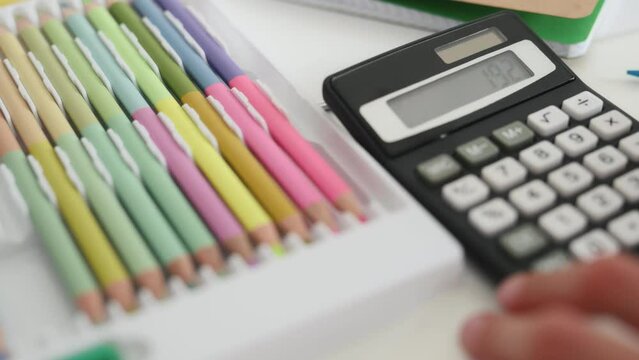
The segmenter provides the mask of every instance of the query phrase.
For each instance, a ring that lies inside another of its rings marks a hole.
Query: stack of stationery
[[[262,87],[250,80],[205,28],[179,1],[107,1],[106,8],[96,1],[85,0],[83,10],[72,1],[60,1],[61,13],[57,14],[54,6],[39,7],[37,17],[16,12],[12,24],[0,25],[0,57],[4,64],[0,69],[0,162],[15,178],[39,235],[76,304],[94,322],[104,321],[107,313],[102,293],[128,311],[139,306],[135,286],[160,299],[168,295],[165,273],[193,286],[198,283],[198,266],[223,274],[226,268],[225,253],[235,253],[251,266],[259,261],[256,245],[284,256],[283,238],[292,236],[311,242],[314,237],[312,227],[319,223],[336,233],[341,230],[335,214],[346,211],[364,222],[367,216],[351,188],[288,121],[285,114]]]
[[[566,57],[577,57],[586,53],[595,32],[595,27],[600,16],[605,0],[520,1],[512,0],[444,0],[432,1],[410,0],[286,0],[346,12],[407,25],[419,27],[434,31],[439,31],[504,9],[515,10],[531,28],[550,45],[557,54]]]

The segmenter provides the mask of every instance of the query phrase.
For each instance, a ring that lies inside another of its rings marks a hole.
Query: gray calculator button
[[[539,222],[540,227],[555,240],[559,242],[564,242],[577,235],[585,229],[588,223],[587,218],[578,210],[573,206],[569,204],[563,204],[548,212],[540,217]]]
[[[470,174],[444,186],[442,193],[447,202],[454,208],[459,211],[464,211],[488,198],[490,191],[487,185],[476,176],[471,174]]]
[[[639,162],[639,132],[629,136],[625,138],[620,141],[619,147],[631,160],[635,162]]]
[[[576,258],[584,262],[590,262],[604,257],[616,255],[620,252],[620,245],[605,231],[600,229],[596,229],[573,241],[570,245],[570,249]]]
[[[429,183],[435,185],[442,183],[460,173],[462,169],[459,163],[450,156],[446,154],[442,154],[422,163],[417,167],[417,171],[424,180]]]
[[[626,174],[621,176],[615,180],[613,184],[614,188],[618,191],[625,197],[628,202],[632,204],[639,203],[639,169],[636,169]]]
[[[594,131],[600,137],[604,140],[609,141],[620,137],[628,133],[632,126],[632,120],[617,110],[613,110],[597,117],[592,119],[590,123],[590,129]]]
[[[564,155],[562,151],[554,145],[548,141],[542,141],[522,151],[519,156],[520,161],[534,174],[541,174],[551,170],[561,165]]]
[[[601,185],[578,197],[576,202],[578,207],[590,217],[593,221],[598,222],[604,221],[620,211],[624,204],[624,198],[615,191],[606,185]]]
[[[628,163],[627,157],[621,152],[611,145],[605,147],[591,153],[584,157],[584,165],[596,175],[600,179],[605,179],[621,172],[625,169]]]
[[[487,138],[485,137],[481,137],[458,147],[456,151],[459,156],[467,163],[471,165],[478,165],[484,163],[498,155],[499,151],[498,147]]]
[[[513,257],[519,259],[527,258],[542,250],[549,243],[546,237],[535,225],[527,224],[518,227],[508,232],[500,237],[499,241],[502,247]]]
[[[517,121],[498,129],[493,132],[493,135],[503,147],[509,150],[514,150],[519,149],[533,141],[534,137],[534,133],[525,125],[521,121]]]
[[[510,192],[509,199],[525,216],[534,216],[551,207],[555,203],[557,196],[554,190],[540,180],[534,180]]]
[[[619,240],[627,247],[634,247],[639,245],[639,210],[633,210],[611,221],[608,225],[608,231]]]
[[[562,105],[562,110],[567,113],[574,119],[580,121],[590,118],[600,113],[603,109],[604,104],[602,100],[587,90],[581,93],[564,101]]]
[[[541,258],[534,263],[532,267],[533,271],[539,272],[546,273],[554,272],[562,269],[566,267],[571,264],[571,259],[562,251],[557,250]]]
[[[555,144],[561,148],[569,157],[578,157],[596,148],[599,139],[594,133],[583,126],[578,126],[560,134],[555,139]]]
[[[493,236],[506,229],[514,225],[517,221],[518,215],[515,209],[503,199],[499,198],[496,198],[469,211],[469,219],[472,225],[485,236]]]
[[[527,169],[512,157],[507,157],[483,168],[482,171],[482,177],[495,191],[500,192],[506,191],[524,182],[527,175]]]
[[[567,128],[570,120],[568,115],[557,107],[553,105],[529,115],[527,122],[530,127],[538,134],[542,136],[551,136]]]

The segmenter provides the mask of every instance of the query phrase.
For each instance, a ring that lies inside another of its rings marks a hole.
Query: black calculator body
[[[468,253],[496,281],[512,273],[527,270],[551,271],[574,261],[590,261],[600,257],[639,248],[639,168],[639,123],[584,84],[514,13],[502,12],[411,43],[361,63],[329,77],[324,84],[325,101],[356,140],[380,162],[392,175],[464,245]]]

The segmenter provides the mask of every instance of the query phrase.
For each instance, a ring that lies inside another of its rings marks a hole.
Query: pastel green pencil
[[[196,252],[206,247],[208,252],[207,258],[212,258],[215,270],[221,270],[224,266],[221,252],[212,240],[210,234],[189,202],[179,189],[164,166],[153,153],[133,125],[114,97],[110,81],[102,71],[98,63],[90,61],[90,50],[80,41],[76,42],[60,21],[49,19],[44,26],[45,33],[67,58],[70,66],[78,76],[97,112],[108,126],[120,136],[124,144],[139,167],[142,180],[169,222],[187,245]],[[160,258],[167,264],[184,255],[184,247],[180,244],[167,243],[162,248]],[[25,39],[29,34],[25,34],[24,39],[28,44],[33,43],[33,49],[38,48],[43,57],[50,54],[49,48],[43,45],[47,42],[41,37],[34,33],[30,40]],[[60,70],[60,66],[50,65],[52,71]],[[82,49],[89,55],[88,59]],[[86,112],[90,110],[86,105]]]
[[[77,308],[84,312],[93,322],[102,322],[106,316],[105,307],[100,290],[90,270],[76,246],[72,237],[54,205],[43,191],[32,169],[15,136],[12,132],[4,115],[0,112],[0,176],[12,177],[26,204],[33,224],[66,287],[67,291],[74,300]],[[38,161],[32,158],[31,162]]]
[[[274,244],[280,244],[280,237],[273,222],[264,209],[230,166],[223,158],[212,142],[204,136],[200,128],[205,126],[203,124],[197,125],[179,104],[160,78],[160,74],[152,60],[138,51],[123,32],[115,20],[106,9],[95,1],[84,0],[87,18],[103,37],[109,41],[134,75],[141,91],[158,112],[165,114],[191,151],[194,160],[199,168],[229,207],[253,240],[259,243]]]
[[[78,46],[61,21],[41,12],[40,20],[44,34],[63,56],[77,77],[96,113],[108,127],[122,139],[122,143],[138,166],[141,180],[157,205],[157,217],[164,221],[147,230],[141,227],[149,243],[164,265],[171,269],[176,261],[186,262],[188,252],[180,237],[186,242],[199,235],[193,223],[200,224],[199,218],[183,195],[176,186],[167,170],[158,160],[133,126],[127,115],[122,109],[112,93],[111,85],[97,64],[91,64]],[[36,38],[39,32],[33,27],[32,38],[23,37],[28,44],[33,43],[33,50],[37,49],[43,59],[49,58],[52,54],[43,37]],[[220,271],[224,266],[220,250],[216,245],[209,248],[213,253],[210,257],[214,259],[215,269]],[[57,71],[62,67],[56,61],[48,61],[52,71]],[[184,279],[189,282],[194,281],[192,277]],[[71,84],[67,76],[67,85]]]
[[[89,201],[99,220],[129,271],[140,285],[149,289],[160,297],[165,290],[158,281],[163,279],[159,265],[148,248],[135,225],[131,220],[110,185],[114,177],[102,165],[120,160],[117,151],[113,151],[114,155],[110,157],[97,155],[101,149],[108,149],[112,144],[107,136],[101,137],[99,124],[92,126],[88,123],[77,124],[84,138],[81,142],[71,127],[56,98],[47,87],[52,88],[41,77],[43,72],[34,60],[34,56],[29,57],[16,37],[12,35],[3,37],[0,46],[15,67],[32,99],[34,105],[45,126],[57,143],[68,155],[69,161],[78,176],[78,182],[85,190]],[[20,31],[30,26],[26,18],[22,17],[16,20]],[[66,103],[73,106],[73,101]]]
[[[47,116],[58,109],[56,103],[40,102],[49,100],[51,95],[33,84],[40,81],[37,75],[28,70],[30,60],[19,57],[15,68],[8,58],[3,60],[5,66],[0,66],[0,95],[19,137],[29,154],[38,161],[37,171],[45,176],[53,191],[61,214],[70,231],[74,235],[76,243],[101,286],[110,298],[118,302],[124,309],[131,310],[136,307],[135,293],[127,271],[114,250],[98,220],[98,214],[108,214],[105,204],[113,194],[111,190],[92,169],[90,160],[86,158],[79,140],[64,118]],[[22,51],[19,42],[6,28],[0,25],[0,55],[4,56],[13,53]],[[43,124],[49,136],[56,144],[55,150],[41,127]],[[84,186],[80,186],[79,177],[84,177]],[[25,72],[19,73],[16,68],[26,68]],[[34,97],[38,99],[39,108],[33,102]],[[73,167],[78,169],[76,174],[70,165],[75,160]],[[89,205],[95,210],[95,217]],[[27,89],[33,90],[30,96]],[[84,192],[88,204],[83,197]]]

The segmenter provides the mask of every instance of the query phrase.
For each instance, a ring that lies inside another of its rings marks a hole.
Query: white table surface
[[[428,34],[424,31],[272,0],[215,0],[223,11],[309,102],[319,106],[323,102],[321,93],[322,83],[325,77],[348,66]],[[456,360],[467,359],[457,344],[457,334],[464,318],[478,311],[495,308],[494,288],[470,265],[460,283],[424,303],[410,315],[380,329],[373,329],[369,335],[328,356],[325,360],[429,359]],[[630,29],[636,20],[631,18],[639,11],[639,0],[608,0],[615,11],[602,24],[603,35],[596,39],[587,56],[567,62],[585,82],[634,116],[639,118],[639,81],[624,74],[627,69],[639,68],[639,31]],[[608,22],[630,24],[611,31]]]

